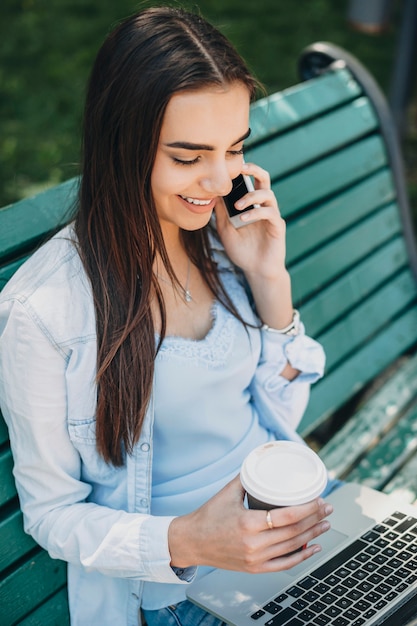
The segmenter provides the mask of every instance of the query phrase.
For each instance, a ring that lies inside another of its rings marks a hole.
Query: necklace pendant
[[[192,301],[192,297],[190,291],[187,289],[185,289],[184,292],[184,298],[187,303],[191,302]]]

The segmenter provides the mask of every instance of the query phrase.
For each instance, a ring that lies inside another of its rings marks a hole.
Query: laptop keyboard
[[[396,511],[333,557],[251,615],[254,625],[271,626],[361,626],[405,591],[417,580],[417,519]]]

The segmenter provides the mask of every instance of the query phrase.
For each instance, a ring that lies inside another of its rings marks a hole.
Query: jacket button
[[[146,498],[142,498],[140,501],[141,506],[143,507],[147,507],[148,503],[148,500]]]
[[[150,449],[150,444],[148,443],[142,443],[140,447],[143,452],[148,452]]]

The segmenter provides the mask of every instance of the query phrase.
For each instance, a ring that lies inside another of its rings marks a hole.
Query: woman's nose
[[[226,166],[214,168],[207,173],[207,176],[201,179],[200,184],[205,191],[216,196],[224,196],[231,192],[232,186],[232,178],[231,174]]]

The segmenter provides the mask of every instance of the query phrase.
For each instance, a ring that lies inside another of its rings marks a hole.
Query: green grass
[[[121,19],[143,6],[155,4],[175,4],[171,2],[135,2],[131,0],[1,0],[0,13],[0,206],[32,194],[42,188],[65,180],[78,173],[80,128],[86,80],[95,55],[110,28]],[[297,58],[300,51],[313,41],[326,40],[344,47],[359,58],[371,71],[384,90],[388,89],[395,50],[397,16],[394,16],[392,30],[376,38],[350,30],[346,20],[347,0],[201,0],[195,3],[185,0],[182,5],[191,8],[198,6],[203,15],[220,28],[234,43],[269,92],[297,83]]]

